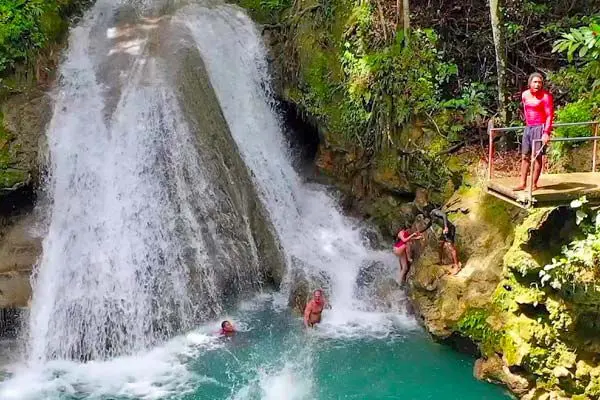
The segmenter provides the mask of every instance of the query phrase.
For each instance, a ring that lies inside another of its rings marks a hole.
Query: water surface
[[[341,323],[325,319],[323,326],[306,332],[298,316],[291,315],[288,309],[273,304],[272,297],[262,296],[240,306],[237,312],[229,316],[240,330],[234,338],[219,338],[217,320],[148,352],[103,362],[80,363],[59,361],[34,368],[10,367],[12,376],[0,385],[0,398],[8,400],[46,399],[51,400],[181,400],[228,399],[235,400],[382,399],[507,399],[504,388],[478,381],[472,377],[473,359],[431,341],[412,319],[391,314],[378,314],[379,326]]]

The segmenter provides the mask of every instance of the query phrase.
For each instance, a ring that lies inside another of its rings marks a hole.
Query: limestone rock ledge
[[[455,331],[455,326],[468,309],[485,307],[489,304],[491,296],[501,279],[503,267],[503,258],[510,246],[511,235],[510,221],[519,218],[518,211],[508,209],[496,199],[486,195],[475,188],[466,192],[456,194],[448,203],[446,207],[450,218],[457,227],[457,247],[464,269],[456,276],[447,275],[448,265],[438,265],[439,230],[425,232],[423,241],[416,243],[413,250],[418,255],[410,277],[409,291],[416,310],[422,318],[429,331],[435,336],[441,338],[449,338]],[[416,228],[420,228],[418,220]]]
[[[464,269],[456,276],[447,275],[443,266],[437,265],[437,238],[429,232],[427,237],[416,250],[420,255],[411,271],[409,293],[415,309],[432,335],[440,339],[467,339],[477,345],[480,358],[475,364],[474,373],[477,378],[506,385],[514,394],[524,399],[598,399],[600,395],[600,291],[573,283],[572,287],[542,287],[539,283],[539,272],[556,257],[561,256],[561,248],[582,234],[575,222],[574,210],[566,208],[552,208],[540,209],[527,213],[502,204],[473,189],[456,194],[447,205],[448,211],[457,210],[451,217],[457,227],[457,244]]]

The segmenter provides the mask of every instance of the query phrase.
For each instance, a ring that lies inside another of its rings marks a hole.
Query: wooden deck
[[[516,192],[511,189],[519,184],[519,177],[498,178],[487,181],[487,189],[488,193],[524,207],[531,206],[558,205],[567,205],[573,200],[585,195],[588,200],[593,203],[600,203],[600,172],[593,173],[589,172],[586,173],[546,174],[541,175],[538,185],[539,189],[533,192],[533,204],[529,205],[529,190]]]

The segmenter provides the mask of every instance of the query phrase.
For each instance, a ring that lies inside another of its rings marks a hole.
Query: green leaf
[[[577,210],[576,213],[576,224],[578,225],[587,217],[587,213],[581,210]]]

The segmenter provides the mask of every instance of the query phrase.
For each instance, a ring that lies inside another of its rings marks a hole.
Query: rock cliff
[[[538,209],[529,213],[509,208],[473,189],[457,194],[448,204],[449,211],[456,210],[453,219],[458,231],[458,246],[465,268],[455,276],[446,275],[444,267],[435,264],[436,243],[424,242],[421,256],[413,268],[410,285],[410,296],[427,329],[437,338],[455,342],[465,338],[476,344],[480,358],[475,365],[475,374],[478,378],[507,385],[516,395],[528,399],[594,399],[600,395],[598,388],[600,349],[597,344],[597,323],[600,300],[594,278],[600,265],[594,229],[576,225],[575,211],[567,207]]]

